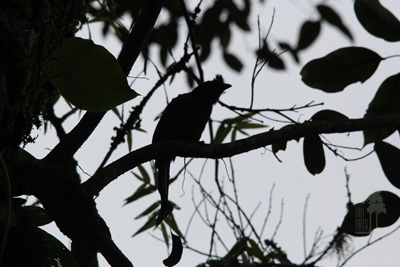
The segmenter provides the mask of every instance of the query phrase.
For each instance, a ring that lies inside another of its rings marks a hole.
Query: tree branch
[[[165,0],[146,0],[144,5],[134,26],[131,33],[124,42],[124,44],[118,58],[118,62],[119,62],[125,74],[128,75],[133,65],[143,48],[154,26],[162,7],[163,7]]]
[[[54,110],[54,106],[52,105],[48,107],[47,106],[46,112],[44,115],[44,119],[48,120],[54,127],[56,131],[57,135],[59,139],[63,138],[66,134],[64,129],[62,125],[62,120],[55,115]]]
[[[133,266],[129,260],[118,248],[112,239],[109,229],[105,222],[99,214],[93,197],[85,192],[80,183],[79,178],[73,168],[74,162],[65,162],[61,164],[47,162],[42,160],[38,160],[22,149],[16,151],[6,151],[5,155],[5,159],[12,172],[12,177],[10,177],[19,191],[13,193],[13,197],[22,194],[34,195],[39,199],[57,225],[61,232],[68,236],[73,242],[83,246],[89,251],[99,251],[110,264],[112,266]]]
[[[180,0],[180,4],[182,8],[183,14],[184,17],[188,28],[188,35],[191,41],[192,47],[193,52],[195,56],[197,66],[199,73],[200,79],[203,83],[204,81],[204,73],[202,67],[200,58],[197,47],[197,44],[193,30],[193,26],[195,22],[195,17],[191,20],[188,13],[185,2],[184,0]],[[200,10],[198,5],[196,9]],[[201,1],[199,4],[200,5]]]
[[[131,69],[142,49],[148,37],[154,26],[165,0],[150,0],[145,2],[137,21],[135,24],[126,40],[125,40],[118,58],[118,62],[126,75],[128,75]],[[50,162],[62,162],[71,158],[89,137],[100,122],[106,113],[107,112],[86,112],[82,119],[69,134],[68,133],[45,158]]]
[[[90,195],[98,195],[101,190],[120,175],[141,164],[157,157],[168,157],[173,156],[203,158],[219,158],[230,157],[276,143],[279,143],[314,135],[323,134],[352,132],[379,128],[400,127],[400,114],[392,114],[390,115],[380,116],[358,119],[350,119],[346,120],[306,122],[302,124],[298,124],[278,130],[272,130],[229,143],[217,145],[206,145],[198,143],[184,143],[176,141],[166,141],[146,146],[131,152],[103,168],[82,185]]]
[[[68,134],[64,136],[61,140],[51,151],[44,159],[50,162],[60,162],[71,159],[83,144],[89,137],[100,122],[106,112],[86,112],[85,114],[79,122]]]

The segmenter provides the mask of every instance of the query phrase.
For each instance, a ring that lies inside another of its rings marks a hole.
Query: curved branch
[[[101,190],[120,175],[141,164],[157,157],[168,157],[173,156],[203,158],[219,158],[230,157],[276,143],[284,142],[309,136],[321,134],[339,133],[352,132],[379,128],[400,127],[400,114],[395,114],[358,119],[354,119],[330,121],[324,121],[306,122],[302,124],[298,124],[278,130],[272,130],[229,143],[216,145],[208,145],[197,143],[184,143],[176,141],[166,141],[146,146],[131,152],[103,168],[83,184],[86,192],[92,195],[98,195]]]

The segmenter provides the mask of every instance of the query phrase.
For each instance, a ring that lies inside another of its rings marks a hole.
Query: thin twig
[[[303,213],[303,244],[304,256],[306,259],[307,255],[306,240],[306,214],[307,210],[308,202],[310,195],[311,194],[308,194],[305,201]]]
[[[275,240],[274,239],[277,233],[282,222],[284,207],[284,202],[282,199],[281,204],[281,209],[280,218],[278,223],[271,238],[271,240]]]
[[[262,236],[264,231],[270,215],[272,211],[272,207],[273,193],[275,187],[275,183],[273,183],[273,184],[270,191],[269,202],[268,211],[264,220],[262,227],[261,226],[260,236]]]
[[[182,6],[183,13],[188,29],[188,34],[190,38],[192,46],[193,53],[194,53],[197,66],[199,73],[200,79],[203,83],[204,79],[204,75],[201,63],[200,57],[197,50],[197,44],[193,31],[193,26],[195,17],[191,20],[188,13],[184,0],[180,0],[181,8]],[[202,1],[200,1],[198,7],[197,5],[196,10],[199,10],[199,7]],[[195,14],[197,14],[196,11]]]
[[[250,109],[252,109],[254,101],[255,81],[261,69],[265,66],[266,62],[267,61],[262,62],[261,67],[259,67],[260,63],[260,56],[258,55],[256,59],[256,61],[253,70],[251,85],[251,96]],[[273,25],[275,13],[275,9],[273,9],[273,12],[270,25],[266,35],[261,42],[261,33],[259,17],[257,21],[258,26],[259,46],[259,52],[262,48],[263,43],[265,43],[269,35]]]
[[[348,199],[347,205],[348,209],[352,206],[353,206],[353,203],[351,199],[351,194],[349,184],[350,180],[350,176],[347,172],[347,168],[345,166],[344,173],[345,171],[346,183],[346,188]]]
[[[339,267],[341,267],[345,265],[348,261],[358,253],[368,247],[385,238],[389,236],[395,232],[400,229],[400,225],[388,233],[373,241],[368,243],[362,247],[357,250],[348,257]]]

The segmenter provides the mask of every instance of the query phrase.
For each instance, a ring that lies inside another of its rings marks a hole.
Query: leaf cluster
[[[309,86],[327,93],[338,93],[346,89],[351,90],[350,85],[357,82],[363,83],[372,77],[381,62],[396,56],[382,57],[376,52],[364,47],[352,46],[338,49],[323,57],[310,61],[301,69],[302,81]],[[364,202],[351,207],[342,224],[342,231],[356,236],[369,235],[375,227],[385,227],[394,224],[400,215],[398,205],[399,197],[392,193],[378,191],[373,194]],[[400,42],[400,21],[377,0],[372,1],[364,0],[355,0],[354,5],[354,11],[362,27],[372,35],[388,42]],[[364,146],[374,143],[374,149],[378,157],[385,175],[392,185],[399,189],[400,170],[397,165],[400,160],[400,149],[384,141],[387,137],[400,130],[396,128],[381,128],[372,130],[364,130]],[[366,112],[365,118],[380,116],[384,119],[387,115],[400,113],[400,72],[385,79],[379,87]],[[304,161],[309,172],[314,175],[322,172],[325,166],[324,146],[328,145],[317,135],[304,138]],[[376,222],[370,221],[371,217],[365,219],[365,225],[359,225],[356,210],[362,210],[362,214],[373,214],[368,209],[374,200],[380,208],[386,207],[383,215],[379,216],[379,225],[376,213]],[[323,116],[319,113],[312,116],[311,120],[348,119],[343,114],[331,111]],[[376,201],[376,196],[383,196]],[[368,229],[363,229],[366,224]],[[356,228],[361,226],[361,230]]]

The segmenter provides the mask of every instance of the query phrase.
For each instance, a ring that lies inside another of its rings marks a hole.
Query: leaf
[[[36,206],[23,206],[22,209],[25,214],[29,219],[30,222],[35,226],[42,226],[51,223],[53,220],[47,211],[43,208]]]
[[[222,260],[230,259],[232,258],[236,258],[246,250],[247,246],[247,241],[250,239],[246,237],[242,237],[244,238],[239,239],[229,251],[223,258]]]
[[[303,82],[313,88],[319,89],[328,93],[338,92],[343,90],[349,85],[356,82],[365,82],[374,73],[382,59],[377,53],[366,48],[358,47],[347,47],[345,48],[341,48],[321,58],[316,59],[309,62],[302,68],[301,73]]]
[[[158,212],[154,212],[149,218],[147,222],[138,230],[131,236],[134,237],[139,234],[155,226],[156,226],[156,217],[158,216]]]
[[[399,189],[400,189],[400,150],[396,147],[389,144],[385,142],[377,142],[374,147],[382,168],[384,172],[386,177],[392,185]]]
[[[365,117],[370,116],[392,114],[400,112],[400,93],[399,89],[400,85],[400,73],[394,75],[387,78],[380,86],[375,95],[368,108]]]
[[[227,29],[227,30],[221,32],[220,36],[219,34],[220,44],[221,44],[223,48],[227,48],[230,42],[231,38],[231,32],[229,28],[229,25],[226,25]]]
[[[168,235],[166,227],[164,223],[160,223],[162,224],[160,226],[164,241],[164,242],[167,246],[168,250],[170,246],[169,241],[169,235]]]
[[[285,65],[283,60],[279,58],[279,56],[274,54],[268,61],[268,66],[274,69],[279,70],[283,70],[285,69]]]
[[[325,166],[325,159],[323,147],[323,144],[320,137],[317,135],[315,136],[309,136],[304,138],[303,147],[303,152],[305,165],[308,171],[313,175],[321,173],[324,170]]]
[[[141,213],[137,216],[136,215],[135,220],[138,219],[142,218],[142,217],[146,216],[157,209],[159,207],[160,207],[161,202],[159,201],[157,201],[151,205]]]
[[[238,123],[235,127],[235,128],[240,129],[256,129],[268,127],[266,125],[255,123],[250,123],[246,121],[245,121]]]
[[[90,40],[75,37],[66,39],[60,48],[55,51],[55,58],[48,66],[48,75],[52,83],[62,95],[65,98],[78,108],[91,111],[105,111],[132,99],[138,95],[135,91],[131,90],[128,84],[126,77],[115,58],[103,47],[95,44]]]
[[[356,0],[354,4],[354,9],[357,17],[359,21],[366,30],[371,34],[379,38],[381,38],[387,41],[392,42],[400,41],[400,22],[389,10],[382,6],[378,0]]]
[[[123,119],[119,111],[116,107],[115,107],[111,109],[114,114],[118,117],[121,122]]]
[[[226,52],[224,52],[223,55],[223,57],[226,63],[234,70],[238,72],[240,72],[243,67],[243,65],[239,59],[234,55]]]
[[[314,21],[316,22],[310,21],[306,21],[302,26],[300,32],[300,34],[296,50],[302,50],[308,47],[315,41],[318,36],[319,35],[321,26],[319,21]]]
[[[380,116],[384,115],[393,114],[400,112],[400,93],[399,89],[400,85],[400,73],[387,78],[381,85],[377,91],[373,99],[370,103],[366,113],[365,118],[376,116]],[[380,128],[382,129],[367,130],[363,131],[364,137],[364,146],[370,143],[380,141],[391,135],[396,129],[394,128]]]
[[[232,125],[235,124],[248,120],[248,119],[257,114],[258,113],[250,112],[248,113],[246,113],[233,118],[226,119],[223,121],[224,123]]]
[[[231,142],[234,142],[236,139],[237,131],[238,130],[234,129],[231,134]]]
[[[265,41],[261,49],[258,49],[256,52],[258,58],[265,62],[267,62],[270,67],[275,69],[280,70],[285,69],[285,65],[284,63],[279,57],[276,53],[275,51],[272,51],[269,49],[268,42]],[[286,48],[282,48],[282,49],[287,50]]]
[[[132,150],[132,131],[128,131],[126,135],[128,147],[128,151],[131,152]]]
[[[261,261],[263,261],[265,259],[264,255],[262,251],[255,241],[253,239],[249,239],[249,245],[250,245],[247,250],[249,253],[257,258]]]
[[[184,236],[180,230],[172,213],[171,215],[166,218],[165,218],[164,222],[182,239],[185,240]],[[176,208],[176,205],[174,205],[174,208]]]
[[[149,186],[145,184],[143,184],[135,191],[136,192],[126,199],[125,200],[125,205],[135,201],[141,198],[142,197],[152,193],[155,191],[156,191],[156,187],[152,186]]]
[[[219,144],[223,142],[229,133],[232,132],[231,135],[231,141],[232,141],[236,140],[236,136],[237,132],[239,132],[247,136],[249,135],[242,129],[254,129],[267,127],[266,125],[255,123],[250,123],[249,120],[255,113],[248,113],[246,114],[240,115],[236,117],[223,120],[217,130],[217,132],[215,136],[214,141],[215,144]]]
[[[172,240],[172,250],[170,254],[167,259],[163,260],[164,265],[170,267],[168,266],[173,266],[177,264],[180,260],[182,255],[183,249],[182,241],[181,240],[179,236],[175,235],[171,232]]]
[[[137,179],[146,184],[147,184],[151,185],[150,180],[150,176],[146,170],[143,166],[144,165],[140,165],[139,164],[138,169],[140,173],[141,174],[138,174],[134,172],[131,171],[131,175],[132,173]]]
[[[45,241],[46,241],[48,248],[48,259],[50,266],[76,267],[80,267],[77,261],[71,251],[66,248],[63,243],[62,243],[57,239],[56,238],[45,231],[39,228],[35,229],[40,232],[43,236]]]
[[[221,123],[217,130],[217,132],[214,139],[214,143],[217,144],[221,144],[232,129],[231,125],[226,125],[225,123]]]
[[[142,176],[143,182],[146,183],[150,183],[150,177],[148,173],[144,167],[142,166],[144,165],[139,165],[138,168]]]
[[[279,44],[280,48],[288,52],[289,52],[289,55],[290,53],[297,64],[298,62],[299,64],[300,60],[297,54],[298,51],[297,50],[292,48],[289,44],[284,42],[280,42]]]
[[[188,69],[186,72],[186,79],[188,84],[190,88],[193,88],[194,86],[194,81],[192,73],[194,73],[193,70],[194,69],[190,67],[186,68]]]
[[[348,117],[336,111],[332,110],[321,110],[313,115],[310,120],[317,121],[336,120],[347,120],[348,118]]]
[[[230,12],[230,17],[235,24],[242,30],[246,32],[250,31],[250,27],[247,21],[247,16],[242,13],[244,12]]]
[[[387,191],[377,191],[369,196],[364,202],[354,205],[350,208],[343,221],[340,230],[345,233],[355,236],[366,236],[370,234],[373,229],[386,227],[395,223],[398,219],[400,215],[400,198],[396,195]]]
[[[329,23],[337,28],[351,40],[353,41],[353,38],[351,33],[348,28],[344,25],[340,17],[331,7],[322,4],[317,6],[317,9],[323,19]]]

